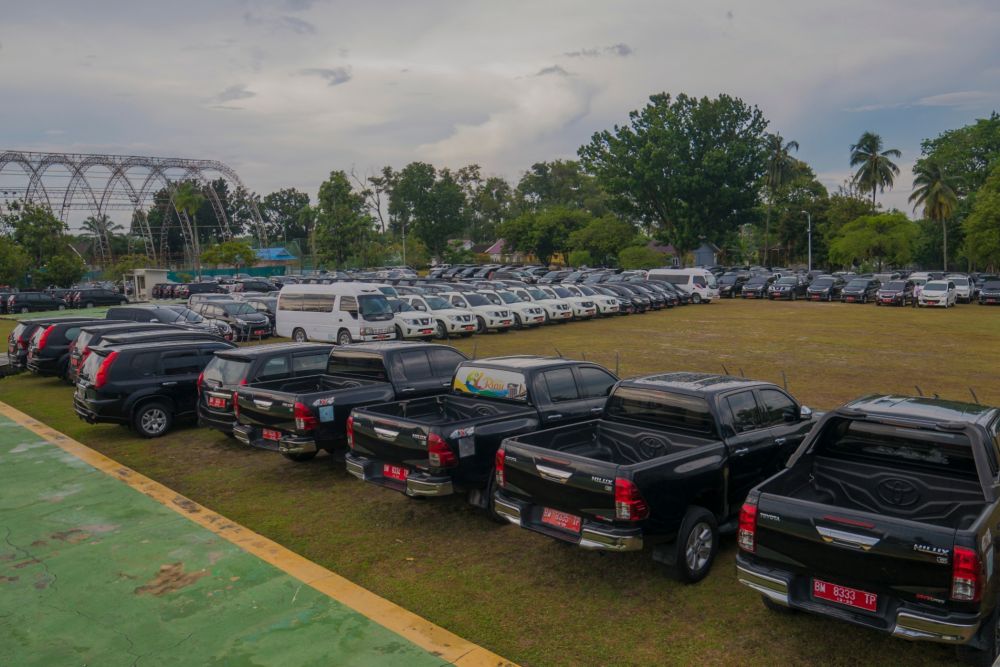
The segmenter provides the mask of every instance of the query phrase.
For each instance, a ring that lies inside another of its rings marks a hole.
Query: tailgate
[[[296,401],[296,394],[244,387],[238,390],[239,422],[245,424],[288,432],[295,431],[294,405]]]
[[[951,576],[951,552],[956,532],[948,528],[876,514],[833,507],[818,503],[763,493],[758,501],[757,522],[757,556],[777,562],[799,574],[878,593],[888,593],[897,598],[915,601],[928,599],[947,600],[950,594]]]
[[[428,467],[427,438],[431,431],[430,427],[409,419],[383,416],[374,411],[365,409],[355,409],[353,413],[353,451],[358,454],[376,459],[383,462],[412,466]],[[405,404],[429,399],[416,399]]]
[[[504,464],[505,492],[523,501],[584,517],[612,521],[615,515],[615,496],[614,485],[618,466],[613,463],[591,459],[578,455],[522,443],[515,438],[504,441],[505,459]],[[597,429],[591,423],[553,430],[566,431],[571,429],[583,444],[589,442],[591,434]]]

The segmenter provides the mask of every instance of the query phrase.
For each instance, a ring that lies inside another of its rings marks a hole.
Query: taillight
[[[750,553],[754,553],[756,549],[756,542],[755,542],[757,522],[757,505],[748,502],[743,504],[740,511],[738,527],[738,544],[740,548]]]
[[[41,350],[45,348],[49,336],[54,329],[56,325],[51,325],[46,328],[39,338],[38,346],[38,350]]]
[[[94,378],[94,387],[100,389],[106,384],[109,370],[111,366],[118,356],[118,351],[112,351],[102,362]]]
[[[452,467],[458,465],[458,460],[455,454],[448,446],[444,439],[439,435],[431,433],[428,437],[427,441],[428,445],[428,458],[431,467],[440,468]]]
[[[201,372],[198,377],[196,383],[197,388],[197,392],[199,396],[201,395],[204,378],[204,372]]]
[[[233,392],[232,397],[234,416],[238,419],[240,414],[238,398],[238,392]]]
[[[636,521],[649,517],[649,508],[635,484],[631,480],[623,478],[615,478],[615,511],[617,520]]]
[[[354,421],[353,416],[349,416],[346,422],[346,435],[348,447],[352,450],[354,447],[354,432],[353,434]]]
[[[977,601],[981,598],[983,580],[981,562],[978,554],[975,550],[963,547],[955,546],[953,550],[952,565],[952,580],[951,599],[963,601]]]
[[[505,450],[501,448],[497,450],[495,461],[496,486],[499,488],[505,488],[505,456],[506,458]]]
[[[306,431],[315,429],[318,424],[318,420],[303,403],[297,402],[294,406],[294,417],[297,431]]]

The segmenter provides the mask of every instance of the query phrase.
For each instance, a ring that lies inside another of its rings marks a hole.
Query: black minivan
[[[61,298],[56,297],[46,293],[38,292],[18,292],[8,297],[7,310],[8,313],[21,313],[63,310],[67,309],[67,302]]]
[[[74,397],[74,408],[78,416],[89,423],[114,423],[128,425],[140,435],[147,438],[159,437],[168,432],[176,419],[195,415],[198,395],[198,378],[216,352],[236,347],[231,343],[215,340],[195,340],[125,345],[108,348],[94,348],[83,364]]]
[[[30,340],[26,361],[27,368],[31,373],[42,376],[52,376],[63,378],[67,376],[71,348],[84,327],[95,322],[105,322],[105,320],[84,320],[73,322],[57,322],[38,327],[33,334]]]
[[[244,302],[232,300],[234,301],[203,301],[192,304],[192,310],[205,318],[224,322],[232,328],[236,339],[248,339],[252,337],[263,337],[271,335],[271,324],[269,318]]]

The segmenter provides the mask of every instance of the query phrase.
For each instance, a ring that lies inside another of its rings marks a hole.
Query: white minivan
[[[345,345],[353,342],[391,340],[395,338],[393,310],[387,298],[377,286],[357,283],[335,283],[331,284],[290,284],[283,287],[278,295],[275,331],[280,336],[289,337],[298,342],[312,341],[329,342]]]
[[[691,303],[708,303],[719,298],[719,291],[715,275],[705,269],[692,268],[690,269],[652,269],[648,271],[647,280],[657,280],[669,282],[691,294]]]

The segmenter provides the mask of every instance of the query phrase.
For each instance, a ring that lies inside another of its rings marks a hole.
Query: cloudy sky
[[[362,174],[389,163],[398,168],[415,159],[455,167],[474,162],[514,181],[534,161],[571,157],[593,132],[622,122],[653,93],[732,94],[760,107],[774,130],[801,143],[798,157],[808,161],[831,189],[849,176],[848,147],[865,130],[874,130],[903,152],[900,183],[883,201],[904,209],[920,141],[1000,108],[1000,6],[997,1],[883,0],[715,2],[514,2],[433,1],[348,3],[335,0],[172,0],[168,2],[45,0],[38,2],[1,1],[0,6],[0,149],[105,152],[209,158],[227,162],[259,193],[293,185],[313,194],[331,169],[353,169]]]

